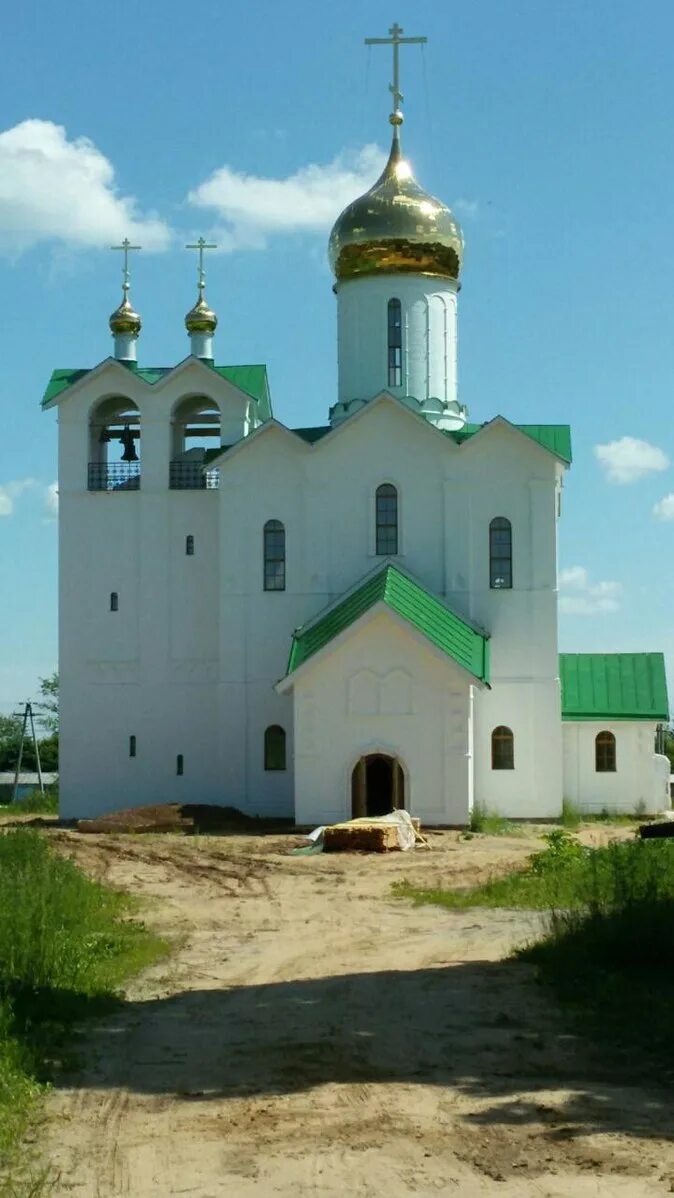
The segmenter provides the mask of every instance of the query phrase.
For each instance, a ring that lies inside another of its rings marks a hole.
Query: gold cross
[[[123,289],[124,293],[128,293],[130,286],[129,280],[130,274],[128,267],[128,252],[142,249],[142,247],[131,244],[128,238],[125,238],[119,246],[109,247],[113,250],[118,250],[124,252],[123,277]]]
[[[393,96],[394,110],[397,113],[404,98],[399,85],[399,47],[403,44],[422,44],[427,42],[427,37],[402,37],[403,29],[396,23],[389,29],[389,38],[365,38],[365,45],[393,45],[393,82],[388,86]]]
[[[202,293],[205,286],[205,275],[203,267],[203,254],[205,250],[217,249],[217,244],[208,244],[202,236],[195,244],[188,244],[185,248],[198,250],[199,254],[198,273],[198,284],[199,292]]]

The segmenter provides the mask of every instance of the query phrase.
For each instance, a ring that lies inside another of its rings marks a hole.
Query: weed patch
[[[17,1148],[45,1082],[67,1062],[74,1023],[107,1009],[119,999],[117,990],[124,978],[162,956],[167,946],[149,933],[135,917],[131,900],[87,878],[74,863],[59,856],[36,830],[15,829],[0,837],[0,1164],[5,1171],[16,1166]]]
[[[412,899],[416,903],[429,903],[450,908],[466,908],[476,906],[539,909],[573,905],[582,901],[578,891],[584,891],[587,882],[590,853],[565,831],[555,830],[546,836],[547,848],[531,857],[525,867],[477,887],[455,890],[440,888],[429,889],[414,887],[405,881],[393,885],[395,896]]]
[[[0,806],[0,811],[3,815],[22,814],[49,814],[58,815],[59,805],[59,798],[58,785],[45,786],[43,795],[37,789],[27,794],[15,803],[4,804]]]
[[[471,811],[470,832],[492,835],[517,835],[521,833],[519,827],[504,817],[495,812],[488,810],[484,805],[476,803]]]
[[[590,882],[583,904],[573,909],[552,911],[549,932],[541,941],[521,951],[520,956],[538,965],[540,979],[554,990],[571,1011],[578,1026],[598,1044],[610,1049],[610,1060],[650,1079],[671,1082],[674,1071],[674,1047],[671,1036],[671,1013],[674,1000],[674,843],[667,841],[630,841],[593,852]]]
[[[580,808],[573,804],[571,800],[565,798],[563,801],[561,818],[560,822],[563,827],[568,828],[578,828],[582,821],[582,814]]]
[[[621,1070],[671,1081],[674,1074],[674,1046],[671,1035],[671,1013],[674,1002],[674,840],[624,841],[593,850],[584,847],[562,828],[547,835],[547,848],[531,857],[523,869],[470,890],[418,889],[405,882],[393,886],[395,894],[418,903],[431,903],[452,909],[479,906],[550,910],[549,929],[541,940],[519,951],[516,955],[537,965],[539,979],[553,989],[571,1013],[576,1029],[605,1051],[607,1063]]]

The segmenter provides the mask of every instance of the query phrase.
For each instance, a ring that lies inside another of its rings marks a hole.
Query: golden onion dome
[[[119,306],[111,315],[109,319],[109,326],[113,335],[124,334],[138,336],[142,326],[141,317],[133,308],[128,297],[126,288],[123,299]]]
[[[185,321],[186,330],[189,334],[198,333],[214,333],[218,323],[216,314],[209,307],[201,290],[199,297],[193,308],[186,314]]]
[[[463,255],[463,238],[460,226],[447,206],[421,188],[414,178],[409,164],[402,156],[398,127],[402,118],[396,112],[391,119],[394,129],[391,151],[383,172],[372,188],[345,208],[335,223],[329,240],[329,261],[338,281],[380,273],[414,273],[458,279]]]

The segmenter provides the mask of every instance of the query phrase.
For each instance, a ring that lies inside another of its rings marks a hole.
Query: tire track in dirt
[[[163,934],[177,932],[180,938],[175,956],[133,981],[123,1008],[88,1030],[82,1071],[60,1082],[50,1100],[46,1152],[67,1183],[63,1192],[105,1198],[171,1195],[300,1196],[460,1194],[464,1198],[496,1193],[504,1198],[652,1198],[671,1193],[674,1169],[670,1114],[664,1097],[603,1075],[564,1028],[559,1014],[531,983],[526,967],[501,961],[514,944],[534,935],[538,920],[520,912],[445,911],[390,900],[390,883],[404,875],[433,884],[459,877],[467,882],[522,862],[541,842],[522,838],[463,842],[451,833],[433,835],[434,853],[413,856],[284,858],[255,837],[83,837],[59,831],[55,842],[95,875],[150,901],[143,916]]]

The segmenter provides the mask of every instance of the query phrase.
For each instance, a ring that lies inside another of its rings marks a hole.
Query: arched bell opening
[[[209,461],[219,453],[221,446],[221,414],[218,404],[204,396],[192,396],[184,399],[174,409],[171,431],[172,444],[169,485],[171,489],[215,489],[219,483],[218,469],[209,469]]]
[[[96,491],[126,491],[139,489],[141,476],[141,424],[140,411],[134,402],[123,396],[114,396],[103,400],[92,409],[89,420],[88,489]]]
[[[373,817],[388,814],[393,811],[405,808],[405,774],[400,761],[395,757],[381,753],[374,753],[361,757],[352,771],[351,784],[352,818]]]

